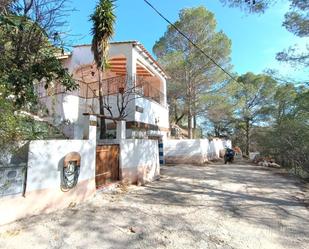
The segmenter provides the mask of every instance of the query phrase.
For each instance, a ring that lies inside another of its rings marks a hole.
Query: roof
[[[127,41],[118,41],[110,42],[110,44],[131,44],[139,42],[135,40],[129,40]],[[74,47],[78,47],[87,46],[91,46],[91,44],[78,44],[73,46]]]
[[[159,68],[166,78],[168,77],[166,73],[159,63],[155,60],[152,56],[141,43],[137,42],[136,42],[132,45],[135,46],[139,46],[141,49],[147,56],[148,57],[152,60],[155,65]]]
[[[163,75],[167,78],[168,78],[167,74],[161,66],[153,57],[141,43],[135,40],[129,40],[127,41],[119,41],[111,42],[109,43],[114,45],[121,44],[132,44],[133,47],[138,46],[141,50],[160,70]],[[91,44],[82,44],[80,45],[75,45],[72,47],[80,47],[87,46],[91,46]]]

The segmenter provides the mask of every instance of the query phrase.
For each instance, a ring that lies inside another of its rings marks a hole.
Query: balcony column
[[[93,115],[90,115],[89,118],[89,141],[94,142],[92,143],[96,144],[97,136],[97,117]]]
[[[166,85],[167,87],[166,80],[164,77],[162,80],[163,85],[163,89],[161,90],[163,90],[164,98],[164,106],[167,106],[167,90]]]
[[[126,139],[126,122],[124,121],[117,121],[117,127],[116,136],[117,140],[121,140]]]
[[[128,87],[131,88],[135,86],[136,80],[136,73],[137,57],[136,52],[134,48],[135,47],[131,47],[130,51],[128,51],[127,56],[127,63],[126,65],[127,75],[131,80],[128,81]]]

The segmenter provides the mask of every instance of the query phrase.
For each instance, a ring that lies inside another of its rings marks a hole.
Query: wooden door
[[[103,145],[101,146],[97,146],[96,151],[96,187],[98,188],[112,182],[119,180],[119,146],[117,145]]]

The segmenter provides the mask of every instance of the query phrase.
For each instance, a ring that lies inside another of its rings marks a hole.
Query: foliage
[[[91,20],[93,23],[92,32],[93,36],[92,45],[92,50],[94,54],[94,57],[97,64],[98,68],[103,69],[107,65],[107,61],[108,43],[114,34],[114,26],[116,18],[114,13],[115,5],[115,0],[100,0],[99,4],[96,7],[95,12],[91,16]]]
[[[182,36],[170,25],[165,34],[156,43],[153,50],[161,63],[171,78],[168,89],[169,103],[171,106],[171,117],[174,117],[174,122],[178,123],[182,117],[187,117],[188,121],[189,138],[193,136],[192,131],[192,122],[194,122],[194,128],[196,128],[196,118],[202,112],[201,97],[212,87],[214,83],[219,83],[225,80],[226,75],[186,39]],[[222,31],[216,32],[216,21],[213,13],[202,7],[196,7],[198,8],[182,9],[179,15],[179,19],[173,24],[183,32],[196,44],[225,69],[229,71],[230,65],[231,42]]]
[[[232,103],[230,98],[230,94],[223,91],[220,91],[212,94],[205,95],[204,102],[207,103],[207,107],[205,107],[206,112],[205,113],[206,118],[207,116],[207,121],[205,121],[205,126],[211,126],[212,131],[207,134],[212,137],[224,137],[229,138],[233,132],[232,125],[234,121],[234,107]]]
[[[259,148],[263,154],[271,156],[277,160],[281,165],[295,168],[293,169],[301,168],[309,173],[309,122],[308,124],[309,116],[309,89],[303,87],[297,88],[291,85],[284,85],[278,87],[275,100],[276,105],[273,125],[262,133],[257,136],[257,143],[259,144]]]
[[[309,1],[307,0],[291,0],[291,2],[290,11],[285,14],[285,19],[283,23],[283,25],[287,30],[296,35],[300,37],[305,37],[309,36],[309,17],[308,13],[309,9]]]
[[[295,99],[297,95],[297,91],[294,86],[294,85],[290,84],[286,84],[284,85],[279,85],[274,96],[274,102],[273,111],[272,116],[273,114],[273,120],[275,124],[280,124],[285,121],[287,115],[292,113],[292,111],[295,107]]]
[[[244,152],[257,151],[261,152],[263,156],[268,156],[274,158],[281,166],[291,167],[296,171],[306,171],[309,176],[309,89],[305,86],[297,86],[287,83],[279,83],[271,77],[266,75],[255,75],[251,73],[246,74],[238,77],[238,83],[232,82],[228,84],[222,89],[211,96],[208,96],[207,100],[209,104],[207,114],[208,120],[211,124],[213,130],[210,135],[221,136],[229,135],[233,140],[233,144],[241,147]]]
[[[29,116],[23,115],[18,111],[17,111],[11,98],[5,98],[4,88],[0,86],[0,154],[3,155],[7,153],[14,152],[19,146],[19,142],[26,140],[45,139],[50,137],[54,138],[57,133],[61,138],[62,136],[57,129],[45,122],[40,122],[35,120]]]
[[[305,68],[305,67],[309,66],[309,45],[307,45],[305,50],[302,52],[300,52],[298,47],[296,45],[292,47],[291,47],[281,52],[277,53],[276,58],[279,61],[283,62],[287,62],[294,66],[300,66]]]
[[[275,4],[278,0],[264,0],[254,1],[254,2],[251,0],[220,0],[223,4],[227,5],[230,7],[235,7],[239,8],[244,11],[250,13],[263,13],[271,6]]]
[[[290,32],[300,37],[309,37],[309,0],[288,0],[290,3],[290,7],[289,11],[285,14],[283,23],[282,25]],[[262,0],[256,1],[254,5],[252,1],[234,0],[219,0],[222,2],[229,5],[231,7],[236,7],[240,8],[245,11],[251,13],[262,13],[268,9],[271,6],[278,2],[278,0]],[[307,67],[309,64],[309,47],[307,46],[306,50],[302,52],[295,46],[287,49],[283,51],[278,53],[276,57],[279,61],[292,63],[294,65],[298,65]]]
[[[69,0],[0,0],[0,7],[1,15],[5,16],[10,15],[22,17],[26,17],[42,29],[50,41],[56,46],[62,44],[62,40],[60,39],[63,34],[63,29],[66,25],[65,17],[73,10],[67,7]]]
[[[267,75],[262,74],[258,75],[251,73],[247,73],[238,77],[236,82],[231,82],[227,86],[225,90],[228,97],[228,102],[225,100],[225,105],[229,105],[229,109],[227,109],[227,115],[225,116],[226,124],[233,125],[233,129],[236,137],[236,141],[241,145],[246,154],[248,154],[250,150],[252,129],[256,126],[266,125],[272,120],[273,104],[277,83],[274,79]],[[222,100],[223,104],[224,105],[224,101]]]
[[[21,139],[22,137],[23,139],[23,132],[19,129],[21,121],[21,120],[18,116],[14,115],[14,109],[11,101],[7,100],[3,97],[3,90],[2,88],[0,99],[0,140],[1,138],[0,144],[0,148],[3,148],[12,141],[16,141]]]
[[[247,119],[254,123],[267,120],[267,116],[270,112],[273,99],[276,88],[276,81],[271,78],[270,76],[261,74],[260,75],[256,75],[252,73],[247,73],[237,78],[237,85],[234,94],[235,101],[237,101],[237,113],[243,120]]]
[[[61,63],[56,56],[62,50],[56,48],[50,39],[50,33],[54,31],[57,25],[55,14],[59,14],[58,10],[49,9],[42,11],[47,6],[36,5],[35,7],[33,3],[43,3],[44,1],[35,0],[23,5],[18,1],[14,1],[5,8],[0,17],[0,51],[1,55],[0,62],[0,83],[6,89],[4,97],[14,95],[13,102],[16,108],[26,108],[36,103],[36,93],[35,89],[37,82],[45,81],[46,88],[51,82],[56,81],[62,84],[68,90],[72,90],[76,88],[76,84],[72,79],[67,70],[62,67]],[[49,2],[49,7],[53,7],[53,3],[60,2],[56,1]],[[44,18],[48,17],[53,18],[47,22]],[[51,13],[47,16],[47,10]],[[56,5],[55,7],[61,7],[61,5]],[[43,19],[42,14],[46,14]],[[58,40],[54,37],[53,41]]]
[[[65,13],[64,6],[66,0],[38,0],[24,1],[18,0],[8,1],[2,0],[0,4],[0,109],[0,154],[3,155],[4,151],[10,151],[15,149],[21,140],[44,139],[59,133],[57,129],[45,122],[37,121],[32,117],[33,115],[29,113],[38,109],[37,100],[37,93],[36,89],[39,82],[44,82],[46,87],[53,82],[61,83],[68,90],[72,90],[76,88],[76,84],[72,79],[67,70],[62,67],[61,62],[57,59],[57,55],[61,54],[63,48],[58,48],[61,42],[59,33],[65,23],[61,20]],[[27,112],[29,115],[22,114]]]
[[[108,55],[108,42],[112,37],[114,33],[114,26],[116,18],[114,13],[115,5],[115,0],[100,0],[94,12],[91,16],[91,20],[93,24],[92,31],[93,36],[92,43],[92,49],[94,56],[95,61],[100,72],[99,87],[99,96],[100,114],[104,116],[104,99],[102,91],[102,73],[107,65]],[[106,137],[106,122],[104,118],[100,118],[100,138],[102,139]]]

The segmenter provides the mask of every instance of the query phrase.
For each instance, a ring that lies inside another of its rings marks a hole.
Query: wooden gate
[[[97,146],[96,151],[96,178],[95,176],[96,183],[96,187],[98,188],[112,182],[119,180],[119,145],[99,145],[101,146]]]

